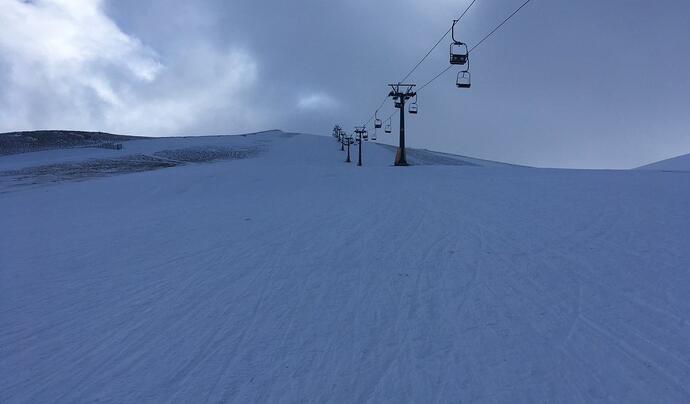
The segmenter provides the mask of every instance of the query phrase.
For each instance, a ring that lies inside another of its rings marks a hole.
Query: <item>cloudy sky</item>
[[[271,129],[327,134],[336,122],[348,129],[367,120],[387,92],[386,83],[399,81],[449,27],[470,0],[262,0],[0,0],[0,131],[43,129],[78,129],[153,136],[176,135],[230,134]],[[690,2],[686,0],[584,0],[572,1],[534,0],[471,55],[472,90],[456,90],[454,69],[419,93],[419,116],[408,117],[408,143],[412,146],[517,163],[555,167],[626,168],[690,152]],[[524,0],[477,0],[460,24],[457,34],[472,47]],[[445,40],[409,80],[421,84],[447,66],[449,40]],[[385,118],[393,112],[389,101],[379,114]],[[388,134],[385,141],[395,143],[396,139]]]

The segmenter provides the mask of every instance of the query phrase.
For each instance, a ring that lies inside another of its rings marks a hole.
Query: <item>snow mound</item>
[[[488,160],[440,152],[424,149],[406,148],[406,156],[409,164],[422,166],[429,165],[452,166],[465,166],[488,167],[522,167],[520,166]],[[397,150],[397,146],[382,144],[378,145],[394,152]]]
[[[690,154],[680,156],[664,160],[658,162],[643,166],[638,168],[640,170],[650,170],[673,171],[690,171]]]

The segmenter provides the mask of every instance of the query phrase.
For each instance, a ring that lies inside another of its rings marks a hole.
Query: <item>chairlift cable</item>
[[[527,5],[532,0],[525,0],[522,4],[476,44],[468,51],[468,54],[476,49],[501,28],[513,17]],[[431,53],[447,36],[452,31],[451,27],[443,36],[406,76],[401,82],[405,81],[428,57]],[[431,79],[421,86],[416,89],[417,93],[421,91],[450,70],[454,65],[449,65]],[[477,0],[473,0],[458,19],[458,22],[466,14],[476,1]],[[377,109],[378,111],[383,106],[388,98],[386,95]],[[398,112],[396,109],[388,119],[390,119]],[[374,113],[367,123],[367,126],[375,116]]]
[[[445,32],[445,33],[435,44],[425,55],[412,69],[400,82],[405,82],[416,70],[429,56],[438,46],[451,32],[453,28],[451,28]],[[474,4],[478,0],[472,0],[472,2],[468,5],[464,11],[456,21],[460,21]]]
[[[426,87],[432,83],[452,68],[455,66],[453,65],[449,65],[442,71],[435,76],[417,89],[417,94],[421,91]]]
[[[372,115],[364,126],[366,126],[370,124],[372,120],[374,120],[376,116],[376,114],[384,105],[388,99],[388,95],[386,95],[385,98],[384,98],[376,109],[373,115]]]
[[[469,54],[478,47],[491,36],[496,32],[504,25],[523,8],[532,0],[527,0],[511,14],[498,25],[490,32],[486,35],[475,45],[469,50]],[[419,92],[444,74],[454,66],[450,65],[443,70],[423,85],[418,88],[416,92]]]
[[[452,30],[452,28],[447,31],[444,34],[425,55],[409,72],[400,82],[403,82],[413,74],[416,70],[430,55],[440,44],[448,35]],[[477,0],[472,0],[470,4],[466,7],[460,16],[458,17],[457,21],[460,21],[467,13]],[[386,96],[379,105],[376,111],[380,110],[388,99],[387,94]],[[367,126],[375,118],[375,114],[369,118],[366,124]]]
[[[470,49],[470,53],[471,52],[478,47],[487,39],[491,36],[497,31],[514,16],[532,0],[526,0],[524,3],[505,19],[475,45]]]

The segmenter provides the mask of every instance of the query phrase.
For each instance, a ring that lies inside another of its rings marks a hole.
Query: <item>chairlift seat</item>
[[[471,87],[471,76],[469,71],[462,71],[458,73],[458,74],[456,82],[456,87],[466,89]]]
[[[450,46],[450,64],[455,65],[464,65],[468,63],[469,51],[466,44],[461,42],[453,42]]]
[[[467,55],[459,54],[451,54],[450,63],[454,65],[463,65],[467,63],[467,59],[468,59]]]

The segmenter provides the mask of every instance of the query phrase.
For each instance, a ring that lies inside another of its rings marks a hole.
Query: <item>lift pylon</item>
[[[388,96],[394,99],[395,107],[399,109],[400,121],[400,126],[399,145],[394,164],[396,166],[407,166],[405,146],[405,104],[407,100],[413,97],[416,97],[416,93],[413,89],[417,86],[414,84],[406,84],[398,83],[396,84],[388,84],[392,88]]]

